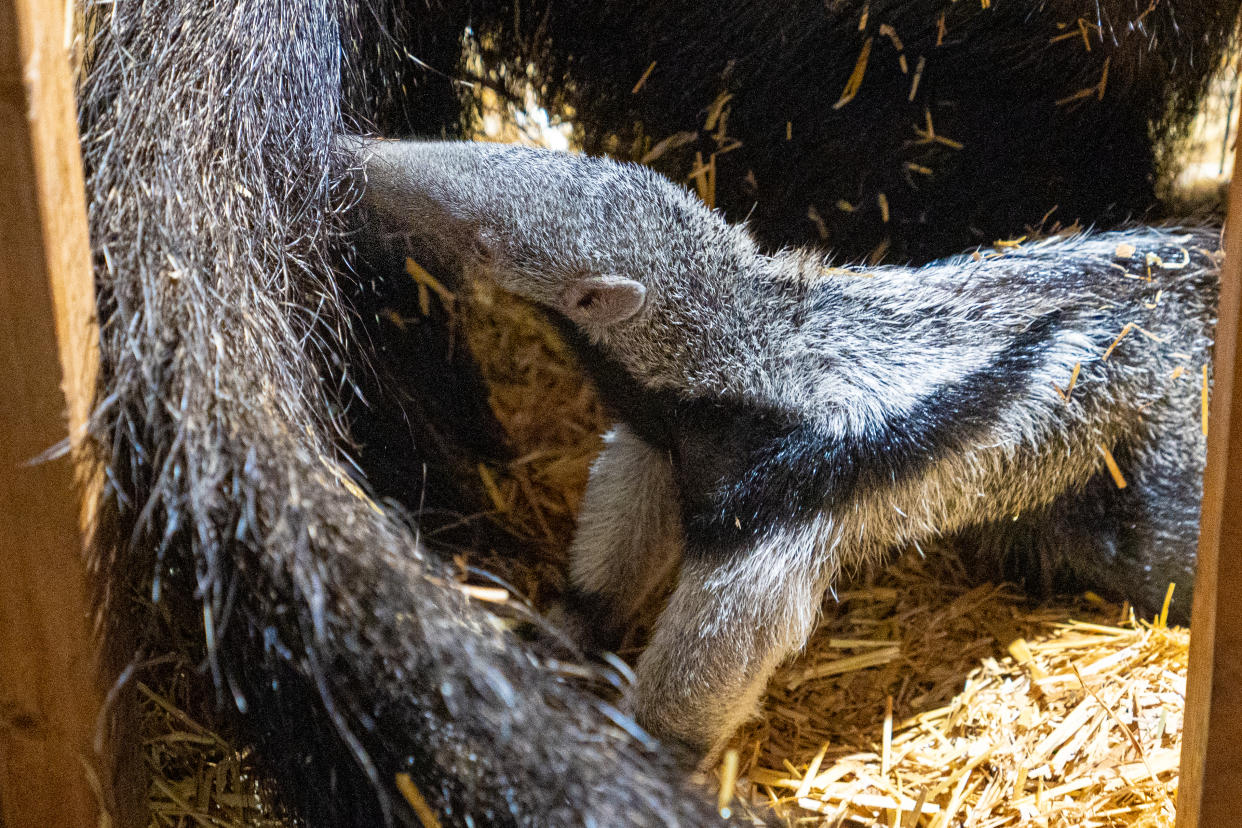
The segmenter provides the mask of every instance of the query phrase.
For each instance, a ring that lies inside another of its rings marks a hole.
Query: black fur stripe
[[[646,390],[620,366],[572,330],[568,336],[596,380],[605,403],[643,439],[671,453],[690,555],[724,556],[751,546],[773,528],[801,525],[823,510],[854,500],[869,491],[916,477],[957,447],[982,433],[998,421],[1002,409],[1026,389],[1061,315],[1055,312],[1042,316],[1015,337],[996,359],[957,383],[937,389],[908,413],[897,415],[868,432],[838,440],[787,412],[753,403],[717,398],[681,398],[671,392]]]

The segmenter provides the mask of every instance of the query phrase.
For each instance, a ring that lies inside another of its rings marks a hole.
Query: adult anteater
[[[574,110],[588,151],[608,149],[636,161],[651,155],[654,166],[679,181],[708,164],[715,203],[734,221],[746,219],[760,240],[776,245],[821,240],[849,257],[887,252],[891,261],[924,261],[1022,232],[1050,213],[1050,221],[1107,223],[1143,217],[1154,207],[1157,170],[1193,109],[1237,24],[1239,0],[1200,3],[1171,0],[1056,0],[957,2],[950,0],[806,0],[777,4],[738,0],[706,4],[687,0],[645,3],[543,0],[517,18],[503,18],[504,32],[489,39],[503,52],[507,44],[525,43],[549,98]]]
[[[455,824],[700,824],[715,820],[714,810],[684,789],[674,761],[610,707],[554,672],[540,647],[519,643],[490,611],[470,601],[418,540],[413,522],[393,504],[379,505],[363,492],[395,496],[408,507],[469,505],[453,469],[474,451],[489,451],[486,421],[468,363],[445,361],[433,333],[408,389],[392,394],[379,333],[361,313],[394,290],[390,274],[347,263],[345,161],[331,152],[332,134],[371,126],[386,135],[455,133],[462,106],[452,82],[465,29],[498,33],[501,56],[523,54],[516,41],[504,39],[517,4],[434,4],[408,9],[393,0],[234,0],[215,4],[156,0],[88,7],[80,96],[104,361],[95,431],[108,475],[99,559],[114,621],[129,616],[139,654],[152,648],[147,632],[166,610],[188,618],[223,711],[233,712],[299,813],[313,824],[415,823],[418,818],[393,783],[404,772],[443,821]],[[703,64],[685,103],[669,93],[662,72],[678,63],[634,50],[637,72],[591,57],[599,43],[572,40],[565,27],[611,17],[620,6],[600,2],[555,8],[533,54],[552,75],[571,60],[575,94],[633,84],[653,59],[658,64],[639,94],[668,97],[663,115],[644,116],[651,132],[672,132],[683,115],[696,129],[717,90],[741,93],[729,129],[759,161],[822,176],[807,160],[832,156],[855,178],[881,168],[876,153],[852,153],[869,135],[820,126],[862,50],[857,4],[808,5],[731,17],[720,11],[711,26],[697,26],[656,3],[606,37],[665,45],[688,60],[725,42],[725,59]],[[1149,122],[1200,88],[1237,9],[1233,1],[1170,29],[1169,16],[1189,3],[1109,7],[1128,21],[1164,20],[1141,50],[1111,54],[1108,102],[1127,66],[1178,66],[1173,85],[1144,85],[1097,116],[1143,158],[1150,154]],[[771,54],[774,32],[796,31],[823,8],[831,21],[807,30],[849,35],[848,47],[820,39],[834,93],[788,98],[801,112],[772,122],[778,137],[763,140],[739,101],[781,101],[789,72],[724,74],[729,58]],[[971,218],[957,203],[1017,204],[1005,225],[1023,222],[1046,199],[974,174],[928,190],[937,252],[958,244]],[[1053,118],[1041,139],[1056,142],[1058,193],[1133,206],[1130,188],[1117,176],[1075,178],[1083,120]],[[957,59],[929,64],[943,84],[962,84],[1010,57],[997,43],[1043,43],[1049,32],[1014,40],[1028,19],[1006,11],[987,40],[951,40]],[[1100,54],[1085,45],[1062,60],[1042,53],[1020,63],[1027,85],[1005,87],[1019,100],[1044,80],[1069,90],[1103,75]],[[1033,154],[974,118],[969,146],[995,170],[1014,169]],[[632,126],[611,92],[595,109],[576,98],[592,147]],[[912,43],[940,37],[899,25],[898,4],[873,4],[871,59],[895,44],[881,23]],[[923,228],[892,191],[869,185],[848,197],[855,206],[885,191],[899,221]],[[877,241],[873,228],[852,230],[831,238],[859,252]],[[938,134],[953,141],[940,95],[926,105]],[[783,209],[801,222],[808,206],[792,199],[758,226],[779,228]],[[148,610],[130,616],[127,593],[150,581]],[[1041,25],[1067,21],[1095,4],[1074,13],[1041,5]],[[1088,169],[1115,152],[1107,143],[1082,152]],[[786,161],[767,152],[788,135],[795,154]],[[1185,32],[1203,48],[1185,70]],[[763,210],[784,204],[781,184],[760,201]],[[750,204],[721,190],[721,203],[742,214]],[[460,412],[444,403],[459,392],[470,400]],[[760,187],[783,180],[755,166]],[[902,147],[892,132],[873,147]]]

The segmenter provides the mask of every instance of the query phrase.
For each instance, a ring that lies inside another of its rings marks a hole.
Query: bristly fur
[[[432,359],[437,344],[394,352],[368,316],[389,301],[393,277],[356,262],[343,267],[341,164],[333,160],[329,137],[346,123],[398,135],[457,135],[463,105],[453,78],[464,29],[490,34],[534,25],[537,71],[559,82],[571,62],[579,125],[591,145],[631,129],[636,115],[656,137],[702,126],[702,109],[722,90],[735,93],[727,134],[744,138],[741,150],[720,156],[720,204],[742,216],[752,207],[745,171],[753,167],[764,198],[756,222],[766,235],[808,236],[807,200],[818,203],[836,242],[864,251],[877,241],[873,195],[887,189],[894,218],[893,251],[912,239],[911,255],[955,250],[972,225],[1006,235],[1053,206],[1129,210],[1148,203],[1152,121],[1193,101],[1231,26],[1237,3],[1137,2],[1045,4],[1028,29],[1019,5],[998,3],[989,17],[968,3],[871,3],[871,32],[857,34],[859,4],[548,4],[537,9],[500,2],[400,4],[382,0],[249,0],[211,4],[159,1],[84,5],[86,68],[80,86],[81,120],[99,288],[104,373],[95,430],[109,478],[98,565],[112,624],[125,622],[131,586],[154,579],[153,608],[131,617],[141,635],[155,614],[176,614],[196,633],[223,712],[232,711],[305,819],[324,825],[414,821],[391,785],[394,768],[406,769],[445,823],[602,824],[712,821],[713,810],[677,787],[668,757],[623,732],[631,723],[544,671],[536,655],[497,630],[492,616],[463,602],[391,509],[377,511],[345,484],[356,458],[379,493],[418,507],[425,462],[428,504],[453,506],[451,455],[469,456],[473,435],[453,435],[446,400],[473,394],[462,363],[395,372],[383,355]],[[894,24],[910,53],[928,51],[930,69],[914,102],[894,61],[872,63],[858,103],[868,102],[869,117],[829,109],[864,39]],[[610,442],[636,461],[612,466],[623,480],[638,466],[648,515],[665,515],[672,474],[649,463],[643,441],[620,430]],[[633,550],[681,545],[677,521],[643,520],[655,543],[590,508],[580,534],[629,538]],[[1049,44],[1047,25],[1106,12],[1090,54],[1068,39]],[[894,157],[947,172],[903,201],[891,186]],[[910,33],[904,13],[925,23],[947,7],[950,39],[942,52],[927,47],[931,29]],[[942,136],[970,140],[967,154],[939,142],[906,144],[927,108]],[[1087,97],[1064,109],[1052,100],[1097,81],[1108,58],[1112,79],[1100,104]],[[695,150],[718,148],[707,134],[659,162],[684,174]],[[1097,519],[1093,511],[1057,502],[1048,508],[1062,526]],[[436,390],[387,394],[393,372]],[[1017,559],[1052,547],[1014,543],[1006,531],[1004,553]],[[463,408],[468,430],[487,431],[477,399]],[[823,208],[839,195],[862,209],[841,216]],[[654,58],[659,65],[638,95],[631,86]],[[641,559],[630,556],[630,574],[652,575]],[[511,56],[514,39],[487,39]],[[1077,537],[1067,530],[1058,548],[1073,549]]]
[[[1158,609],[1170,581],[1179,584],[1173,617],[1185,618],[1192,580],[1205,441],[1199,418],[1215,318],[1219,229],[1148,227],[1056,237],[918,267],[837,267],[814,251],[763,252],[744,228],[730,225],[684,190],[645,168],[598,159],[493,144],[348,141],[364,168],[369,203],[397,231],[462,254],[467,267],[554,313],[620,422],[593,470],[573,551],[577,605],[621,628],[651,580],[681,561],[677,586],[638,665],[637,707],[640,724],[703,753],[717,747],[752,710],[772,670],[810,635],[823,595],[841,572],[922,540],[988,526],[994,557],[1023,556],[1041,565],[1035,580],[1075,575],[1149,613]],[[1047,544],[1004,526],[1031,512],[1053,522]],[[1127,485],[1119,493],[1107,467],[1112,458]]]
[[[823,242],[853,259],[885,246],[891,261],[925,261],[1038,226],[1046,213],[1064,226],[1141,219],[1158,208],[1152,184],[1236,29],[1240,0],[1027,0],[989,3],[946,0],[794,0],[783,2],[670,0],[640,4],[624,0],[535,0],[517,17],[498,18],[485,43],[516,66],[531,66],[550,106],[572,110],[584,150],[650,162],[674,180],[685,181],[711,158],[715,202],[733,221],[746,219],[766,245]],[[860,82],[852,98],[844,95],[856,71]]]
[[[205,669],[303,820],[315,825],[421,824],[393,782],[406,772],[445,825],[700,825],[720,822],[715,809],[683,784],[671,758],[611,707],[556,671],[543,649],[517,641],[501,620],[455,587],[451,571],[430,557],[397,509],[378,506],[352,482],[342,410],[361,405],[348,381],[354,322],[342,294],[353,287],[339,260],[348,247],[340,215],[351,199],[342,185],[345,167],[330,139],[343,128],[341,83],[349,81],[351,101],[411,125],[380,102],[392,91],[368,87],[397,43],[376,35],[377,21],[402,19],[388,4],[329,0],[156,1],[91,7],[89,61],[80,86],[82,136],[99,294],[104,379],[94,429],[109,472],[104,508],[117,532],[101,535],[101,576],[110,586],[113,618],[128,615],[127,590],[152,574],[154,611],[186,615],[204,642]],[[451,45],[465,27],[464,11],[434,10]]]

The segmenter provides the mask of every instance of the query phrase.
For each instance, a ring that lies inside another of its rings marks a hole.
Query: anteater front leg
[[[802,647],[816,623],[824,588],[812,527],[774,526],[748,548],[730,550],[723,561],[708,550],[688,548],[676,590],[658,622],[652,641],[639,660],[636,708],[637,722],[658,737],[683,745],[712,764],[735,729],[755,712],[770,676],[782,661]]]
[[[637,615],[668,581],[679,562],[683,543],[677,497],[668,456],[639,439],[626,425],[617,425],[605,438],[605,448],[595,462],[580,511],[577,530],[571,550],[571,583],[559,621],[588,649],[615,649]]]

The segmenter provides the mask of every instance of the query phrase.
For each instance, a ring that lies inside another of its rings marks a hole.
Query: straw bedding
[[[825,601],[825,621],[803,655],[782,668],[770,686],[763,716],[735,737],[736,784],[716,778],[728,807],[788,825],[964,826],[1172,826],[1189,634],[1088,596],[1053,604],[1036,605],[1005,586],[973,583],[952,549],[938,548],[904,554],[891,568],[864,574]],[[502,467],[479,467],[479,485],[492,507],[464,520],[497,520],[542,550],[538,558],[523,562],[481,549],[461,561],[492,572],[513,590],[478,580],[476,595],[490,601],[529,601],[541,609],[558,596],[563,581],[564,555],[580,495],[606,419],[564,348],[536,311],[486,289],[449,300],[490,382],[492,407],[515,445],[515,458]],[[244,756],[183,712],[189,689],[177,682],[162,696],[144,686],[147,757],[155,773],[151,791],[153,825],[277,825],[266,790]],[[635,656],[644,631],[638,630],[623,657]]]
[[[888,569],[862,574],[825,602],[825,620],[804,653],[773,678],[762,717],[738,734],[715,781],[723,807],[786,825],[972,826],[1172,826],[1185,691],[1188,633],[1087,595],[1054,604],[1035,604],[1003,586],[974,583],[952,549],[907,553]],[[426,312],[449,312],[480,362],[493,409],[515,449],[508,463],[477,466],[477,489],[486,511],[460,517],[463,524],[496,523],[528,542],[538,555],[521,561],[484,546],[459,553],[459,569],[491,572],[465,585],[473,599],[496,603],[528,603],[540,611],[558,597],[564,584],[564,556],[590,463],[608,420],[563,346],[535,311],[489,291],[454,294],[414,265],[409,270]],[[209,708],[192,666],[168,655],[159,686],[139,685],[144,752],[151,774],[149,801],[152,825],[274,826],[291,824],[249,755],[235,750],[233,738],[207,728],[197,712]],[[1206,165],[1219,152],[1222,135],[1191,142],[1189,152]],[[639,628],[621,655],[632,660],[645,632]],[[1230,73],[1220,88],[1236,88],[1236,75]]]

